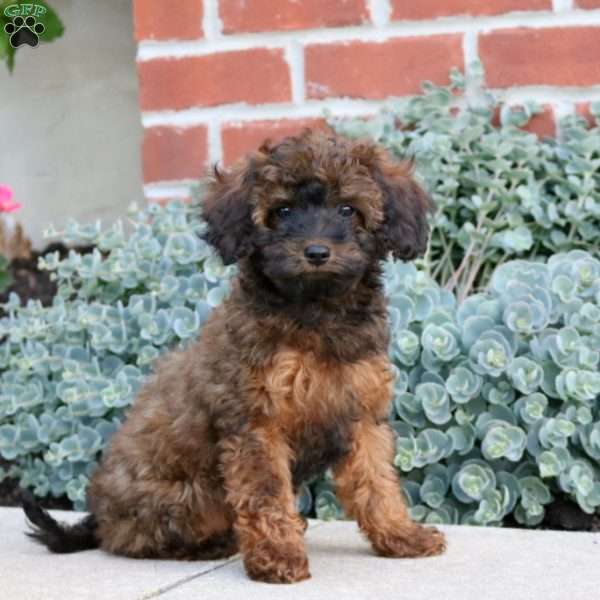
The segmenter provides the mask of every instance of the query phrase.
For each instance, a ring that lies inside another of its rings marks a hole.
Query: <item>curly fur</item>
[[[241,550],[249,577],[269,582],[294,582],[310,577],[303,537],[305,523],[295,508],[294,490],[303,481],[332,466],[344,510],[355,518],[379,555],[401,557],[428,556],[444,551],[444,539],[435,529],[422,527],[410,521],[392,462],[393,435],[387,423],[392,377],[387,355],[388,325],[380,278],[380,261],[391,252],[396,258],[411,259],[423,251],[427,240],[426,214],[431,202],[411,177],[411,164],[394,162],[380,147],[367,142],[353,142],[319,133],[306,132],[273,146],[267,144],[226,173],[215,172],[202,211],[207,224],[206,238],[227,263],[239,262],[239,274],[230,297],[213,312],[199,339],[184,350],[173,351],[160,360],[92,478],[87,498],[93,519],[89,534],[102,549],[126,556],[195,559],[224,557]],[[63,531],[30,508],[27,515],[38,528],[37,538],[56,552],[80,549]],[[314,243],[327,246],[331,254],[325,264],[311,264],[303,250]],[[64,543],[49,543],[49,536]]]

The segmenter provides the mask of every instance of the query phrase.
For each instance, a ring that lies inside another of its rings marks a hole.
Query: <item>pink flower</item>
[[[13,193],[12,189],[8,186],[0,185],[0,213],[5,212],[7,213],[16,211],[20,209],[22,205],[20,203],[13,201]]]

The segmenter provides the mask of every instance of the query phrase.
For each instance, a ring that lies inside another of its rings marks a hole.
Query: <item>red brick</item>
[[[539,137],[552,137],[556,135],[556,122],[553,107],[550,105],[542,105],[543,111],[544,112],[534,115],[523,128],[525,130],[535,134]],[[496,107],[492,119],[492,124],[496,127],[500,127],[500,107]],[[513,108],[518,108],[518,105]]]
[[[553,108],[549,105],[543,105],[543,112],[535,115],[531,119],[523,128],[525,130],[536,134],[539,138],[548,137],[554,137],[556,134],[556,122]]]
[[[590,102],[583,102],[575,104],[575,111],[577,115],[585,119],[590,127],[596,126],[596,119],[591,111]]]
[[[587,9],[596,9],[600,8],[600,0],[575,0],[575,6],[580,8]]]
[[[229,164],[249,152],[256,149],[267,139],[276,142],[287,136],[298,134],[305,128],[318,129],[329,129],[325,119],[316,118],[300,119],[265,120],[248,122],[228,123],[223,125],[222,132],[223,163]]]
[[[447,83],[450,68],[463,66],[462,35],[446,35],[392,39],[382,43],[364,42],[339,43],[307,46],[305,55],[307,91],[309,98],[320,98],[342,96],[373,99],[380,99],[389,96],[419,93],[423,80],[429,80],[439,84]]]
[[[291,100],[291,85],[289,69],[281,50],[260,49],[227,52],[177,59],[159,59],[138,63],[140,82],[140,103],[143,110],[182,109],[194,106],[211,106],[242,101],[253,105],[270,102],[282,102]]]
[[[495,15],[517,11],[552,10],[552,0],[392,0],[392,20],[416,20],[459,15]]]
[[[369,19],[365,0],[220,0],[220,15],[223,22],[223,29],[225,33],[241,32],[254,32],[274,30],[292,30],[322,27],[335,27],[359,24]]]
[[[182,197],[178,196],[173,196],[153,197],[147,198],[148,204],[157,204],[161,206],[165,206],[174,201],[178,201],[187,204],[191,202],[193,198],[189,195],[187,195]]]
[[[586,86],[600,84],[600,62],[597,57],[600,53],[600,28],[588,27],[536,29],[516,29],[496,31],[479,37],[479,54],[485,69],[487,85],[493,88],[500,88],[521,85],[545,85]]]
[[[174,39],[181,40],[196,39],[203,36],[202,26],[203,10],[203,0],[179,0],[175,9],[173,3],[162,0],[134,0],[134,21],[135,37],[138,41],[147,39],[160,40],[167,40]]]
[[[208,153],[207,148],[207,129],[204,125],[182,129],[162,126],[145,129],[144,135],[142,153],[144,181],[149,182],[200,178],[206,165]]]

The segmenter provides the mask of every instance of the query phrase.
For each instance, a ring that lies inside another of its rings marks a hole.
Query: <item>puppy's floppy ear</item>
[[[411,161],[395,162],[385,152],[379,151],[375,163],[375,178],[383,193],[383,223],[376,232],[377,243],[380,251],[380,257],[385,258],[390,251],[395,259],[411,260],[422,254],[426,250],[429,231],[427,220],[427,215],[434,207],[433,203],[429,196],[415,180],[412,175],[413,165]]]
[[[232,170],[221,172],[215,165],[213,178],[208,182],[208,191],[203,201],[201,210],[203,219],[207,222],[207,228],[204,239],[215,248],[226,265],[234,263],[239,259],[249,254],[252,250],[253,226],[251,197],[255,174],[253,159],[249,157],[245,162],[237,164]]]

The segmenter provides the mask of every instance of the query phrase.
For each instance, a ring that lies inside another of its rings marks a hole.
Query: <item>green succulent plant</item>
[[[110,436],[119,426],[143,379],[160,353],[197,335],[210,312],[226,295],[233,268],[223,266],[199,235],[204,225],[196,219],[197,207],[172,202],[167,207],[151,206],[143,212],[131,211],[132,230],[128,233],[120,222],[103,231],[99,224],[83,226],[70,222],[62,235],[64,240],[95,245],[97,250],[83,257],[74,251],[61,261],[56,253],[40,259],[40,266],[52,273],[58,284],[58,294],[50,308],[31,300],[24,308],[13,294],[5,308],[8,315],[0,321],[0,370],[0,455],[14,463],[9,473],[0,473],[0,478],[10,474],[40,495],[67,495],[78,509],[84,507],[88,478]]]
[[[510,514],[525,525],[535,525],[543,519],[545,507],[556,493],[570,494],[586,512],[594,512],[600,504],[597,493],[600,482],[600,408],[599,367],[596,349],[600,349],[600,329],[594,308],[600,307],[600,276],[596,276],[600,261],[587,253],[578,250],[552,256],[547,262],[508,261],[495,269],[488,292],[471,297],[454,311],[441,303],[431,306],[429,314],[413,315],[405,327],[420,339],[420,357],[407,365],[395,359],[398,370],[409,369],[402,392],[395,395],[395,418],[402,420],[395,464],[424,492],[407,494],[413,505],[413,516],[430,523],[444,518],[427,500],[432,484],[427,468],[435,465],[438,479],[452,481],[445,499],[454,506],[452,522],[487,524],[499,523]],[[437,296],[443,290],[430,278],[428,293],[421,273],[419,290],[413,287],[418,274],[415,266],[389,265],[387,273],[389,279],[390,311],[394,311],[393,297]],[[440,332],[429,325],[435,321],[459,333],[455,341],[460,352],[448,360],[431,361],[431,353],[443,345]],[[576,291],[567,299],[556,291],[555,279],[564,277],[566,269]],[[525,322],[513,328],[515,305],[534,305],[542,318],[523,312]],[[588,322],[577,309],[585,305],[592,320]],[[393,337],[404,334],[404,330],[393,332]],[[446,469],[447,477],[440,477],[441,469]],[[435,490],[443,489],[438,481]]]
[[[460,302],[475,290],[485,288],[495,267],[504,262],[520,257],[545,259],[553,254],[576,249],[597,253],[600,249],[600,132],[597,124],[590,128],[585,119],[573,115],[561,121],[562,137],[542,139],[522,129],[543,108],[538,103],[526,102],[521,107],[512,107],[501,103],[482,86],[483,72],[480,63],[470,65],[470,81],[457,70],[450,73],[451,84],[447,88],[425,83],[423,94],[405,99],[392,99],[378,115],[369,119],[330,118],[330,122],[337,131],[349,137],[369,137],[382,144],[399,157],[414,156],[417,173],[431,192],[437,208],[432,220],[432,235],[423,266],[424,270],[449,291],[455,291]],[[539,304],[525,303],[512,307],[512,317],[505,325],[512,329],[525,326],[545,328],[543,308]],[[565,265],[565,278],[556,279],[554,293],[573,294],[572,277]],[[591,271],[582,272],[584,284],[598,274]],[[600,112],[600,103],[592,103],[591,111],[595,118]],[[480,93],[465,94],[467,88]]]

